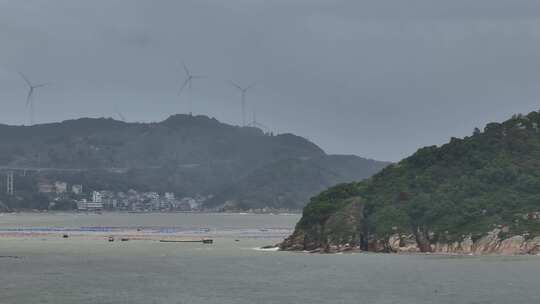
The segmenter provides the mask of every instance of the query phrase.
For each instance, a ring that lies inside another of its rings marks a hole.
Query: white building
[[[197,209],[199,206],[198,202],[193,198],[189,197],[184,197],[181,201],[180,203],[183,204],[187,204],[189,205],[191,209]]]
[[[93,191],[92,194],[92,202],[97,203],[102,203],[102,196],[100,192],[98,191]]]
[[[145,197],[153,201],[159,200],[160,197],[158,193],[156,192],[147,192],[143,194],[144,196]]]
[[[56,191],[55,186],[54,184],[45,179],[41,179],[43,180],[38,181],[38,191],[41,193],[53,193]]]
[[[78,195],[83,193],[83,186],[79,184],[76,184],[72,185],[72,193],[76,194]]]
[[[77,207],[79,211],[99,211],[103,209],[103,204],[100,202],[89,202],[85,199],[82,200],[77,202]]]
[[[56,193],[66,193],[68,188],[67,184],[66,182],[56,181],[55,183],[55,187]]]

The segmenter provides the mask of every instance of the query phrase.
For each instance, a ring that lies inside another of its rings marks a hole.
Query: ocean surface
[[[430,303],[540,303],[540,256],[499,257],[361,254],[325,255],[255,250],[261,246],[277,243],[291,231],[298,219],[299,215],[182,214],[120,214],[108,213],[100,215],[58,214],[0,214],[0,304],[62,303],[220,303],[405,303],[409,304]],[[195,243],[160,243],[158,238],[214,238],[214,245]],[[106,235],[129,235],[133,234],[149,235],[148,239],[108,242]],[[62,234],[70,234],[68,239],[61,238]]]

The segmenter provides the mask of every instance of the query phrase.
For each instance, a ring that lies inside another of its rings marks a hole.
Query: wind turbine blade
[[[190,71],[189,70],[185,64],[183,64],[183,67],[185,72],[188,77],[192,76],[190,75]]]
[[[120,111],[117,105],[114,106],[115,111],[119,118],[123,121],[125,121],[125,118]]]
[[[229,79],[229,83],[233,86],[242,91],[243,91],[243,88],[239,86],[239,85],[234,82],[230,80]]]
[[[250,123],[250,126],[258,128],[263,130],[264,131],[270,129],[265,125],[256,121],[254,121]]]
[[[204,75],[194,75],[190,77],[193,79],[207,79],[208,77]]]
[[[45,83],[41,84],[38,84],[33,86],[34,90],[36,88],[38,88],[50,85],[50,83]]]
[[[256,86],[257,84],[258,83],[253,83],[246,88],[245,89],[246,91]]]
[[[116,113],[123,122],[127,121],[126,120],[124,116],[123,117],[122,113],[117,110]]]
[[[181,87],[178,93],[178,95],[182,95],[181,94],[185,88],[191,81],[192,78],[190,77],[188,78],[187,78]]]
[[[31,82],[30,82],[26,76],[21,72],[19,72],[20,75],[24,80],[27,84],[28,86],[32,86]]]

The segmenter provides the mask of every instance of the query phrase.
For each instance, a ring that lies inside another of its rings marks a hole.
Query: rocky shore
[[[464,235],[458,240],[441,241],[449,237],[436,236],[432,231],[416,231],[412,233],[393,233],[383,238],[369,233],[367,225],[370,219],[365,214],[365,205],[360,198],[352,198],[345,207],[337,211],[323,221],[315,224],[304,225],[302,221],[297,225],[293,234],[277,245],[281,251],[298,251],[316,253],[367,252],[390,253],[428,253],[474,255],[540,255],[540,236],[536,235],[512,233],[508,226],[498,225],[488,232],[480,236]],[[535,216],[532,221],[538,221]],[[530,213],[527,218],[531,218]]]
[[[315,253],[367,252],[392,253],[427,253],[450,254],[477,255],[540,255],[540,236],[532,237],[525,235],[516,235],[504,238],[502,229],[497,228],[491,231],[486,235],[474,241],[470,236],[465,236],[462,241],[448,242],[436,242],[430,243],[428,247],[420,245],[414,234],[406,235],[395,234],[389,237],[388,240],[370,240],[367,245],[367,248],[362,246],[359,242],[335,243],[334,242],[322,243],[315,242],[303,232],[296,232],[279,245],[279,249],[283,251],[301,251]]]

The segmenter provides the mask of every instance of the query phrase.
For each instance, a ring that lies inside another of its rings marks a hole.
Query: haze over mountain
[[[0,166],[5,168],[41,170],[41,175],[56,179],[85,184],[87,188],[99,190],[127,190],[131,188],[162,192],[171,191],[183,196],[204,195],[215,195],[214,199],[208,205],[212,207],[220,207],[229,201],[229,208],[238,209],[261,208],[265,207],[295,209],[301,208],[310,196],[325,188],[338,183],[366,178],[383,168],[387,163],[364,159],[356,156],[327,155],[321,148],[304,138],[291,134],[266,134],[258,128],[227,125],[207,116],[175,115],[161,122],[153,123],[128,123],[111,119],[95,119],[85,118],[57,123],[28,126],[16,126],[0,125]]]

